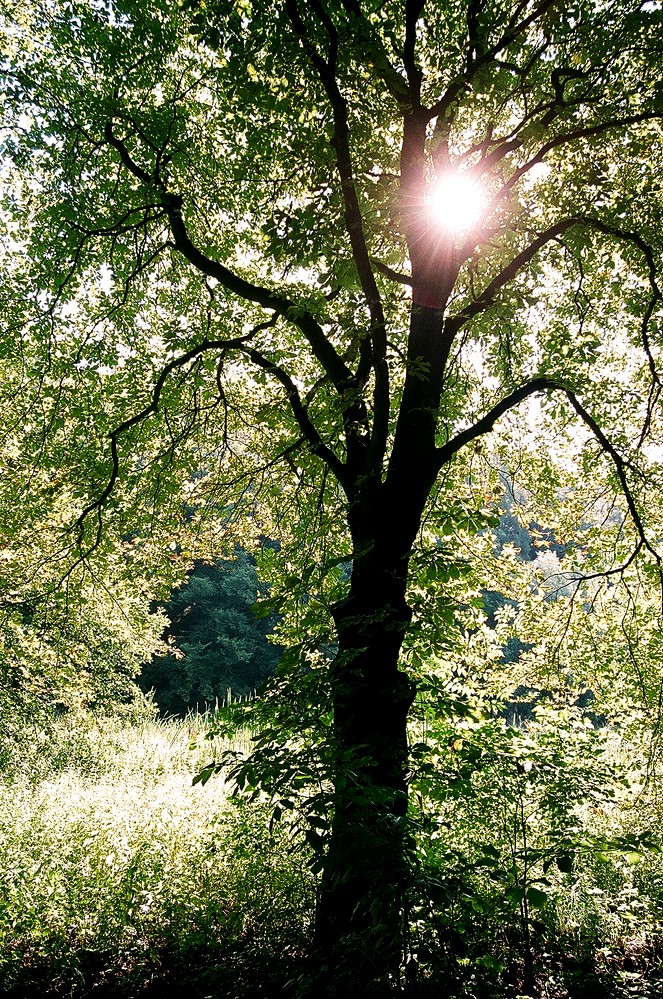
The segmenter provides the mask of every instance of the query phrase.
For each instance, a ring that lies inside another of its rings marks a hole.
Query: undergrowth
[[[211,747],[205,736],[210,719],[160,720],[144,709],[115,718],[73,713],[56,718],[33,718],[5,737],[3,778],[0,782],[0,994],[9,998],[150,999],[182,995],[220,999],[267,999],[298,994],[287,982],[305,983],[316,887],[303,845],[278,823],[271,828],[268,803],[234,798],[220,777],[192,787],[192,777],[228,744]],[[456,739],[450,751],[452,762],[438,761],[439,802],[421,815],[409,936],[409,963],[400,988],[412,998],[504,999],[535,994],[540,999],[658,999],[663,993],[659,970],[663,916],[663,855],[649,849],[598,849],[599,837],[618,845],[637,822],[655,826],[659,807],[636,814],[617,802],[600,808],[586,802],[577,814],[588,849],[574,848],[569,827],[555,850],[544,814],[556,769],[540,773],[523,765],[525,749],[541,762],[542,746],[521,747],[515,756],[491,751],[488,735],[482,730],[481,755],[466,770]],[[565,766],[557,795],[571,799]],[[233,748],[248,749],[251,739],[240,731]]]
[[[282,980],[305,946],[313,901],[313,886],[301,851],[293,852],[282,831],[271,831],[262,807],[231,799],[221,779],[192,788],[192,776],[207,759],[210,749],[202,738],[206,719],[169,720],[96,718],[84,715],[34,723],[24,733],[0,787],[0,992],[8,997],[165,995],[187,986],[193,995],[272,995],[272,980]]]

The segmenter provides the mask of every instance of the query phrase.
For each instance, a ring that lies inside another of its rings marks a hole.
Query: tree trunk
[[[350,597],[334,609],[340,647],[334,666],[334,709],[335,759],[334,818],[317,911],[315,952],[319,976],[325,986],[317,985],[317,995],[383,995],[398,979],[402,953],[403,911],[408,880],[407,845],[407,716],[414,697],[414,685],[398,668],[399,653],[411,613],[405,601],[405,580],[385,571],[372,573],[372,583],[355,567]]]
[[[355,553],[349,596],[333,609],[340,647],[333,668],[333,695],[335,755],[334,817],[317,910],[315,960],[316,983],[309,996],[384,996],[398,989],[403,948],[409,861],[407,754],[407,716],[414,698],[414,684],[398,669],[399,653],[412,615],[406,599],[409,556],[437,470],[435,436],[444,369],[450,344],[443,331],[442,308],[415,305],[412,311],[408,359],[408,369],[387,476],[383,482],[376,476],[359,479],[356,495],[349,498],[349,520]]]

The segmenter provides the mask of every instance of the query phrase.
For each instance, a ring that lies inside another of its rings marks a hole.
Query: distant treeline
[[[229,687],[235,695],[248,695],[266,681],[275,671],[282,649],[268,638],[277,621],[277,617],[258,618],[253,612],[253,604],[268,593],[268,585],[259,581],[253,557],[238,546],[235,559],[220,559],[212,563],[200,561],[195,564],[185,583],[174,590],[169,600],[161,605],[171,623],[162,636],[172,652],[164,656],[155,656],[143,668],[137,682],[144,692],[152,691],[161,714],[181,716],[192,710],[204,711],[225,700]],[[494,529],[496,545],[513,544],[519,549],[522,561],[533,561],[539,554],[533,537],[542,536],[536,525],[522,526],[511,511],[511,504],[507,498],[498,526]],[[495,591],[485,591],[484,606],[490,627],[494,625],[494,613],[507,599]],[[504,650],[504,661],[517,661],[522,646],[517,638],[511,638]],[[563,555],[564,547],[556,543],[551,532],[546,532],[546,546]]]
[[[267,586],[258,580],[254,561],[247,552],[239,548],[235,558],[211,563],[197,562],[185,583],[173,591],[169,601],[162,606],[171,623],[162,636],[173,651],[165,656],[156,656],[144,666],[138,681],[142,691],[152,691],[161,714],[182,716],[191,710],[206,710],[225,698],[228,687],[237,695],[246,695],[261,685],[273,672],[280,657],[281,649],[267,639],[276,622],[276,618],[257,619],[252,610],[253,604],[267,592]]]

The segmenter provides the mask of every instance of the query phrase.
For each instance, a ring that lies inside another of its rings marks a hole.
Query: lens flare
[[[463,174],[449,174],[439,179],[429,192],[430,205],[437,224],[450,232],[462,233],[469,230],[480,220],[486,209],[488,202],[487,192],[478,182]]]

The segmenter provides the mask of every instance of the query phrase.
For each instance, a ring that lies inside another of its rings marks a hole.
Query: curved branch
[[[306,54],[317,73],[331,106],[334,124],[333,145],[336,155],[336,162],[340,177],[346,225],[361,285],[374,321],[385,322],[381,312],[374,314],[374,310],[379,307],[380,297],[371,266],[361,211],[355,185],[354,172],[349,140],[349,127],[346,101],[340,90],[336,77],[336,70],[338,47],[338,33],[331,19],[318,0],[311,0],[310,5],[324,27],[329,39],[329,59],[324,59],[313,43],[299,12],[297,0],[286,0],[286,10],[294,30]]]
[[[219,281],[224,288],[245,300],[254,302],[283,316],[303,333],[314,355],[330,378],[339,394],[353,383],[354,376],[326,336],[322,328],[310,312],[282,294],[252,283],[236,274],[220,262],[206,255],[196,247],[190,237],[182,216],[183,198],[168,191],[161,185],[161,203],[168,219],[173,237],[173,246],[200,272]],[[147,185],[153,185],[150,176],[134,162],[125,144],[113,135],[111,123],[106,126],[106,139],[119,154],[123,164],[131,173]]]
[[[473,317],[493,305],[500,290],[514,279],[517,275],[545,245],[574,227],[585,227],[626,242],[632,243],[642,254],[647,264],[649,282],[654,296],[646,311],[642,326],[643,344],[652,376],[656,384],[660,384],[660,378],[656,370],[647,333],[647,326],[653,312],[656,301],[663,301],[663,294],[657,280],[657,268],[653,249],[638,233],[620,228],[590,216],[572,216],[556,223],[540,234],[500,272],[485,288],[477,298],[464,309],[447,320],[448,327],[455,333]]]
[[[662,117],[661,111],[651,111],[619,118],[610,119],[596,125],[579,128],[557,136],[544,143],[536,153],[525,163],[514,171],[493,200],[494,204],[506,198],[519,180],[535,166],[543,162],[546,155],[553,150],[578,139],[595,137],[613,129],[640,123]],[[476,169],[479,175],[485,173],[511,152],[521,147],[524,143],[524,138],[517,137],[503,143],[484,158]]]
[[[110,434],[112,469],[106,485],[97,498],[85,506],[74,525],[79,537],[79,543],[82,544],[85,521],[93,511],[97,511],[97,533],[95,542],[87,553],[89,555],[98,544],[101,536],[101,512],[104,505],[111,496],[120,472],[120,463],[118,451],[118,440],[125,433],[157,413],[162,392],[169,375],[209,350],[224,350],[242,345],[256,333],[254,329],[248,334],[238,338],[211,341],[206,340],[170,361],[164,366],[154,387],[150,403],[140,412],[120,423]]]
[[[447,320],[447,324],[455,333],[473,317],[489,308],[494,302],[499,291],[513,280],[524,266],[528,264],[539,251],[547,244],[580,222],[579,218],[574,217],[558,222],[540,234],[504,268],[496,276],[486,287],[476,299],[460,312],[452,316]]]
[[[459,95],[468,88],[477,71],[494,60],[498,54],[510,45],[540,17],[548,10],[555,5],[556,0],[542,0],[541,4],[530,14],[520,20],[517,19],[527,6],[523,3],[518,4],[504,33],[492,46],[483,52],[475,51],[472,59],[466,59],[465,69],[455,77],[449,84],[446,91],[442,96],[428,111],[429,119],[445,114]]]
[[[376,270],[384,276],[393,281],[411,287],[413,282],[410,276],[397,271],[377,259],[372,257],[371,262]]]
[[[259,367],[275,377],[286,390],[288,400],[297,423],[303,435],[310,445],[312,450],[328,467],[342,485],[348,486],[348,477],[346,467],[333,451],[324,443],[317,429],[309,418],[308,411],[293,380],[286,371],[273,361],[266,357],[256,348],[243,348],[243,352]]]
[[[493,430],[494,426],[498,419],[531,395],[551,389],[566,391],[565,387],[558,382],[545,376],[541,376],[521,385],[498,403],[483,417],[474,424],[459,433],[445,444],[435,450],[439,469],[448,462],[465,445]]]
[[[339,394],[353,382],[353,375],[324,333],[323,329],[311,313],[281,294],[252,283],[236,274],[219,262],[201,252],[191,240],[182,216],[182,198],[175,195],[169,195],[165,207],[173,236],[175,248],[201,272],[216,279],[229,291],[248,301],[252,301],[279,314],[298,328],[304,335],[314,355],[330,378]]]
[[[147,204],[132,208],[123,213],[117,221],[109,225],[90,228],[75,219],[68,219],[67,223],[72,229],[86,237],[107,236],[116,236],[131,232],[136,232],[146,227],[151,223],[157,221],[163,217],[163,206],[159,203]],[[128,221],[142,212],[143,217],[136,221]],[[153,214],[148,214],[153,209],[158,210]]]
[[[596,420],[584,407],[570,388],[559,381],[544,375],[523,384],[495,405],[489,412],[470,427],[459,433],[435,452],[439,469],[450,460],[463,446],[492,431],[498,419],[525,399],[534,394],[547,391],[558,391],[564,394],[575,412],[590,430],[604,452],[612,462],[633,523],[638,537],[638,550],[645,548],[655,560],[657,566],[663,596],[663,563],[661,557],[646,536],[645,528],[627,479],[626,470],[629,464],[609,440]]]
[[[578,573],[574,577],[573,582],[582,583],[591,581],[597,579],[604,579],[613,576],[622,575],[629,566],[633,564],[644,546],[642,539],[640,537],[637,543],[629,555],[621,564],[609,569],[588,573]]]
[[[359,40],[367,42],[362,53],[369,61],[377,76],[385,85],[389,93],[403,111],[411,106],[411,96],[408,84],[401,74],[394,66],[390,60],[378,32],[373,30],[373,26],[363,15],[358,0],[341,0],[343,8],[354,21],[350,25],[351,30],[359,35]]]
[[[151,186],[153,183],[153,179],[144,169],[139,166],[131,156],[125,143],[120,140],[115,136],[113,131],[112,122],[108,121],[105,126],[104,131],[104,137],[107,143],[117,151],[124,166],[137,178],[146,185]]]
[[[601,448],[611,459],[615,467],[622,491],[625,497],[630,514],[639,537],[643,545],[654,558],[660,571],[661,567],[661,558],[646,537],[645,530],[626,477],[626,469],[629,465],[607,438],[598,423],[581,404],[573,392],[567,388],[562,389],[573,409],[591,431],[599,443]]]

